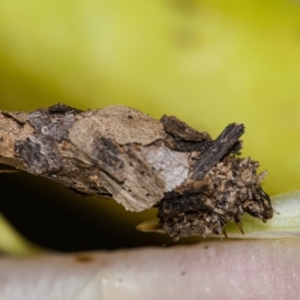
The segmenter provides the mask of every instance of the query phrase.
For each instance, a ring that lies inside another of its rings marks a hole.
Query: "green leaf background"
[[[243,122],[246,126],[243,154],[261,162],[261,170],[268,169],[269,174],[263,186],[271,195],[299,189],[300,181],[300,2],[279,0],[253,1],[164,0],[142,1],[133,0],[63,1],[13,0],[0,2],[0,109],[11,110],[33,110],[39,107],[45,107],[61,102],[83,109],[94,109],[113,104],[122,104],[134,107],[157,118],[164,114],[175,115],[197,129],[209,131],[215,138],[229,122]],[[155,215],[154,210],[143,214],[126,213],[123,208],[113,203],[96,198],[76,198],[55,186],[59,198],[64,206],[76,211],[97,223],[99,211],[108,213],[112,219],[107,226],[126,224],[134,225],[143,219]],[[146,243],[152,244],[156,238],[154,234]],[[43,189],[53,189],[43,181]],[[23,179],[10,179],[22,184]]]

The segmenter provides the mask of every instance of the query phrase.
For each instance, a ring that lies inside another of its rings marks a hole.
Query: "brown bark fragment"
[[[134,109],[124,106],[109,106],[100,110],[85,112],[79,115],[74,125],[69,132],[69,138],[75,143],[79,145],[81,139],[85,143],[87,137],[98,135],[106,137],[112,137],[119,145],[134,144],[147,145],[155,141],[164,137],[164,132],[162,124],[158,121]],[[83,147],[82,143],[79,147]]]
[[[59,172],[63,168],[62,159],[59,152],[56,144],[54,140],[48,138],[42,135],[32,134],[24,141],[17,141],[15,145],[15,156],[22,161],[28,166],[28,172],[36,174],[53,174]]]
[[[80,111],[62,104],[58,104],[47,109],[39,109],[30,113],[8,112],[0,111],[0,163],[54,180],[82,194],[103,196],[113,198],[129,210],[141,211],[154,206],[158,207],[158,215],[167,233],[175,239],[185,236],[200,235],[204,237],[211,233],[223,233],[228,222],[234,220],[241,229],[240,218],[246,212],[264,221],[270,219],[274,213],[268,196],[261,188],[261,182],[266,173],[256,174],[258,163],[249,158],[241,159],[235,155],[243,146],[239,139],[244,131],[244,125],[230,124],[215,141],[205,132],[199,132],[176,118],[165,116],[159,121],[131,108],[123,106],[112,106],[99,110]]]
[[[93,144],[93,148],[94,148],[90,154],[93,162],[99,165],[102,170],[119,183],[121,183],[126,180],[124,172],[125,172],[124,167],[124,163],[122,159],[121,159],[123,151],[121,147],[119,147],[117,143],[111,138],[107,138],[100,136],[94,138]]]
[[[206,132],[200,132],[194,129],[189,126],[184,122],[173,116],[168,116],[164,115],[160,120],[164,127],[164,130],[168,133],[185,141],[192,141],[194,142],[206,140],[211,140],[211,139],[210,135]]]
[[[114,199],[118,202],[124,205],[127,209],[135,211],[141,211],[153,206],[163,198],[165,189],[165,182],[164,177],[151,166],[143,157],[140,153],[127,147],[126,152],[122,157],[125,165],[124,170],[124,176],[126,179],[121,185],[103,172],[101,174],[104,180],[103,182],[108,191],[112,194]]]

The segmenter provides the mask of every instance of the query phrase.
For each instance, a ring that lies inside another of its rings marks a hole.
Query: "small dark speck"
[[[181,275],[184,276],[186,274],[183,270],[183,272],[181,272]]]
[[[1,136],[0,139],[1,143],[4,139],[3,136]]]
[[[146,197],[149,197],[151,195],[148,193],[146,193]]]
[[[140,174],[143,175],[145,174],[145,171],[141,170],[143,171],[140,171]]]
[[[133,119],[133,116],[132,115],[128,115],[127,118],[129,119]]]
[[[204,248],[207,249],[209,248],[208,245],[205,245]]]
[[[86,263],[90,262],[94,260],[94,257],[89,255],[86,255],[80,254],[75,256],[74,255],[74,260],[77,262],[82,263]]]

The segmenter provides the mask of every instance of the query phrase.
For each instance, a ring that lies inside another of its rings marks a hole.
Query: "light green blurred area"
[[[28,241],[23,237],[13,228],[2,214],[0,214],[0,252],[7,253],[12,253],[20,255],[35,254],[42,252],[43,250],[36,245],[33,244]]]
[[[299,1],[231,1],[163,0],[141,1],[128,0],[46,1],[32,0],[14,1],[0,1],[0,109],[13,110],[33,110],[37,107],[45,107],[61,102],[80,108],[98,108],[112,104],[123,104],[137,108],[157,118],[164,114],[175,115],[198,129],[209,131],[215,138],[229,122],[243,122],[246,126],[243,154],[260,161],[262,168],[270,171],[264,185],[267,192],[274,194],[300,189],[300,5]]]

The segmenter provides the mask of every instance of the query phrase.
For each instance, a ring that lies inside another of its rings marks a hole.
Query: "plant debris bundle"
[[[96,195],[115,199],[128,210],[141,211],[154,206],[158,208],[158,217],[166,233],[176,240],[182,237],[198,235],[205,237],[211,233],[226,234],[225,225],[231,221],[235,221],[242,232],[241,217],[245,212],[265,222],[273,216],[273,210],[269,197],[261,188],[261,183],[267,172],[257,173],[259,163],[248,158],[243,159],[238,156],[243,144],[238,140],[244,132],[244,125],[234,123],[227,126],[216,140],[212,139],[208,133],[197,131],[175,117],[163,116],[160,120],[156,120],[134,109],[124,106],[111,106],[98,110],[81,111],[62,104],[58,104],[47,109],[39,109],[30,113],[0,111],[0,163],[12,166],[18,169],[54,180],[84,195]]]

